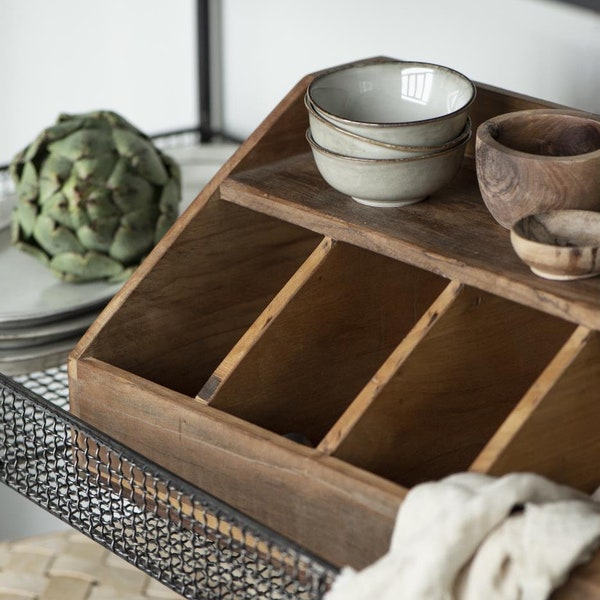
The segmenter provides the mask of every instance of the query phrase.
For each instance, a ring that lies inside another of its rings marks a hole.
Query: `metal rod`
[[[201,143],[210,142],[213,136],[212,121],[211,90],[211,71],[210,67],[211,63],[210,48],[210,27],[209,0],[197,0],[197,33],[198,67],[199,103],[199,111],[200,139]]]

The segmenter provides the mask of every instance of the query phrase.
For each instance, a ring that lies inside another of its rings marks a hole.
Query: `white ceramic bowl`
[[[371,139],[398,145],[419,146],[433,146],[443,144],[459,135],[466,123],[468,109],[475,99],[476,87],[465,75],[447,67],[430,63],[395,61],[389,62],[347,66],[316,76],[307,88],[307,95],[318,113],[323,117],[343,129]]]
[[[446,143],[434,146],[406,146],[391,144],[374,140],[340,128],[320,115],[316,111],[309,98],[305,95],[305,103],[309,116],[309,121],[313,140],[319,145],[326,149],[336,153],[358,158],[392,159],[399,158],[408,158],[427,154],[431,154],[449,149],[461,143],[466,137],[471,135],[471,124],[468,118],[465,126],[459,135]]]
[[[469,136],[460,144],[448,150],[429,155],[400,159],[365,159],[346,156],[328,151],[315,143],[308,128],[306,133],[318,170],[329,185],[340,192],[349,196],[359,203],[375,207],[398,207],[413,204],[423,200],[449,183],[455,176],[460,168]]]
[[[510,231],[511,242],[516,253],[530,268],[532,272],[543,278],[564,281],[600,276],[600,213],[594,211],[567,209],[529,215],[518,220]]]

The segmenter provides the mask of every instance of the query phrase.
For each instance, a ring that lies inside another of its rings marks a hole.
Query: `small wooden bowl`
[[[558,210],[524,217],[513,226],[510,236],[513,247],[518,256],[529,266],[533,273],[546,279],[563,280],[572,280],[592,277],[600,274],[600,213],[586,210]]]
[[[479,126],[476,133],[476,166],[480,192],[489,211],[500,224],[510,229],[516,221],[527,215],[561,209],[600,210],[600,117],[580,111],[556,109],[534,109],[504,114],[490,119]]]

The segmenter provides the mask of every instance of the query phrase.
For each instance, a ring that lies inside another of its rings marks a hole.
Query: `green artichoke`
[[[60,279],[71,282],[82,282],[96,280],[123,281],[131,274],[177,218],[181,192],[180,170],[174,160],[160,151],[149,138],[118,114],[107,110],[75,115],[61,114],[55,124],[41,132],[33,142],[15,156],[10,165],[11,174],[16,186],[17,203],[12,215],[12,244],[45,263]]]

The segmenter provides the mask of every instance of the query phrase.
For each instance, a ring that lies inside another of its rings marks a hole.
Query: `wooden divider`
[[[198,395],[212,406],[280,434],[300,433],[314,445],[318,443],[380,366],[447,284],[446,280],[434,274],[348,244],[338,243],[321,253],[315,264],[315,255],[302,266],[294,281],[283,289],[270,306],[216,370],[215,375]]]
[[[467,468],[573,330],[572,324],[473,288],[451,285],[440,299],[439,304],[426,314],[411,335],[407,336],[374,378],[386,381],[380,390],[376,385],[369,392],[373,397],[352,428],[340,437],[338,447],[327,447],[336,457],[409,487],[425,480],[438,478]]]
[[[462,291],[463,285],[453,280],[434,302],[367,384],[334,425],[327,433],[317,448],[327,454],[332,454],[344,441],[362,417],[375,401],[381,392],[396,375],[399,368],[443,314],[451,307],[455,299]]]
[[[473,463],[472,470],[498,475],[514,471],[532,471],[591,493],[600,483],[598,468],[600,461],[600,437],[597,432],[600,421],[600,333],[580,326],[551,361]]]
[[[198,399],[207,404],[211,402],[222,386],[259,340],[263,333],[281,313],[285,308],[290,299],[294,297],[322,265],[327,258],[336,243],[329,237],[325,237],[319,245],[291,278],[268,306],[248,329],[244,335],[219,365],[197,395]]]

